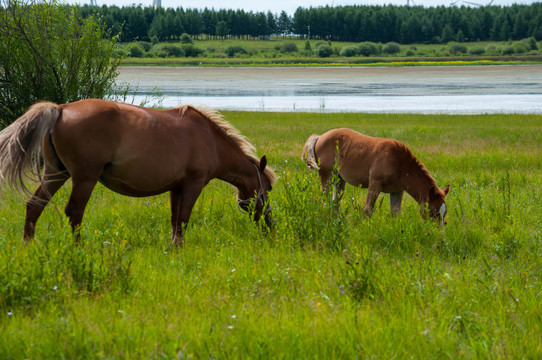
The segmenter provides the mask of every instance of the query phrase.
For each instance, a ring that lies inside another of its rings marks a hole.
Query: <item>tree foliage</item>
[[[93,7],[86,5],[81,8],[83,15],[102,14],[108,25],[116,29],[123,27],[122,42],[140,40],[156,36],[161,40],[177,39],[184,31],[195,38],[205,34],[209,36],[247,38],[266,37],[272,34],[287,35],[294,34],[312,38],[341,41],[386,43],[390,42],[405,43],[444,43],[455,41],[459,38],[467,41],[488,40],[503,41],[524,39],[532,36],[539,40],[542,40],[542,2],[529,5],[470,7],[441,6],[433,7],[387,5],[383,6],[358,5],[354,6],[299,7],[291,17],[284,10],[279,14],[259,12],[248,12],[244,10],[208,9],[203,10],[178,8],[169,9],[135,6],[120,8],[116,6]]]
[[[18,0],[0,0],[0,126],[7,126],[25,111],[30,105],[39,100],[46,100],[58,103],[64,103],[86,98],[102,98],[107,96],[116,77],[119,60],[112,60],[111,56],[116,42],[115,38],[110,40],[110,33],[95,16],[90,16],[83,20],[76,8],[61,5],[54,0],[25,2]]]

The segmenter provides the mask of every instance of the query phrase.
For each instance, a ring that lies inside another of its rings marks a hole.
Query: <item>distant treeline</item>
[[[397,42],[405,44],[416,43],[446,43],[450,41],[499,41],[518,40],[530,37],[542,40],[542,3],[534,3],[530,5],[471,7],[413,7],[388,5],[384,6],[344,6],[308,8],[298,8],[292,17],[283,11],[279,14],[260,12],[247,12],[243,10],[211,9],[158,8],[137,6],[125,7],[110,6],[94,7],[86,5],[79,7],[84,17],[98,14],[115,33],[121,31],[121,41],[126,42],[137,40],[154,40],[162,41],[178,39],[182,33],[187,33],[196,38],[203,37],[222,38],[264,38],[274,34],[288,36],[292,35],[338,41],[346,41]]]

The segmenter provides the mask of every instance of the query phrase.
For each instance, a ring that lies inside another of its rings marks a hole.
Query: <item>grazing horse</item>
[[[445,197],[449,190],[449,184],[440,190],[435,181],[424,166],[414,155],[406,145],[394,139],[377,138],[364,135],[350,129],[343,128],[330,130],[322,135],[311,135],[304,146],[302,158],[310,168],[318,170],[323,190],[327,192],[329,185],[336,185],[332,197],[336,204],[342,197],[346,183],[368,189],[366,203],[363,211],[366,216],[372,216],[375,201],[381,192],[390,193],[390,199],[391,211],[396,214],[400,213],[402,199],[404,191],[408,193],[421,205],[422,217],[426,217],[426,205],[430,216],[444,223],[444,217],[447,211],[445,201]]]
[[[239,207],[249,213],[252,220],[257,222],[263,214],[266,224],[270,226],[272,222],[267,196],[277,176],[267,165],[266,156],[259,159],[255,156],[255,148],[234,128],[216,112],[184,106],[167,110],[156,110],[110,101],[90,99],[61,105],[48,102],[37,103],[12,124],[0,132],[0,186],[3,181],[18,189],[26,189],[24,182],[25,175],[41,180],[38,188],[27,203],[24,231],[24,239],[29,240],[34,237],[36,222],[50,199],[68,179],[72,178],[72,190],[65,211],[77,240],[85,208],[97,181],[114,192],[129,196],[140,197],[170,192],[172,236],[172,242],[182,247],[184,231],[196,201],[205,185],[215,177],[237,187]],[[40,178],[40,158],[45,166]]]

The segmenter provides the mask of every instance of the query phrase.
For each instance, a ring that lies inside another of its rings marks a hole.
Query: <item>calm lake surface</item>
[[[300,68],[262,67],[246,68],[232,67],[228,68],[184,67],[179,68],[163,67],[121,67],[117,84],[128,84],[137,91],[135,96],[126,100],[138,104],[155,89],[163,95],[162,107],[173,107],[185,104],[203,105],[220,110],[331,112],[377,112],[468,114],[491,113],[542,113],[542,65],[512,65],[496,66],[477,66],[391,67],[334,67]],[[158,105],[155,100],[145,106]]]

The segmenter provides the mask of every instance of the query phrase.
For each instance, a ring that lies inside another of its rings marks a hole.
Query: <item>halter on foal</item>
[[[34,169],[33,178],[40,178],[40,185],[27,204],[24,237],[28,240],[33,238],[37,220],[50,199],[68,179],[72,179],[73,187],[65,212],[77,237],[85,207],[97,182],[118,193],[129,196],[150,196],[170,191],[172,238],[174,244],[182,246],[184,230],[189,220],[192,209],[204,186],[215,177],[238,187],[239,206],[249,212],[252,220],[258,221],[263,214],[267,225],[272,224],[270,208],[267,204],[267,196],[277,176],[268,168],[265,156],[259,159],[255,156],[254,146],[216,112],[202,110],[187,106],[166,110],[156,110],[109,101],[90,99],[67,104],[38,103],[12,124],[0,132],[0,185],[4,181],[17,188],[24,189],[23,176],[30,167]],[[40,157],[43,157],[44,168],[43,176],[39,177]]]
[[[445,197],[449,190],[449,184],[440,190],[427,170],[404,144],[394,139],[375,138],[361,134],[350,129],[343,128],[329,131],[321,135],[312,135],[306,142],[302,155],[302,160],[306,162],[309,168],[318,170],[323,190],[327,191],[334,174],[338,176],[336,184],[336,189],[333,194],[333,200],[337,203],[342,197],[346,183],[368,189],[366,204],[364,208],[364,215],[372,216],[375,201],[381,192],[390,193],[391,212],[400,213],[402,199],[404,191],[408,193],[420,204],[422,216],[426,217],[426,205],[429,211],[429,216],[444,223],[444,218],[447,212]]]

